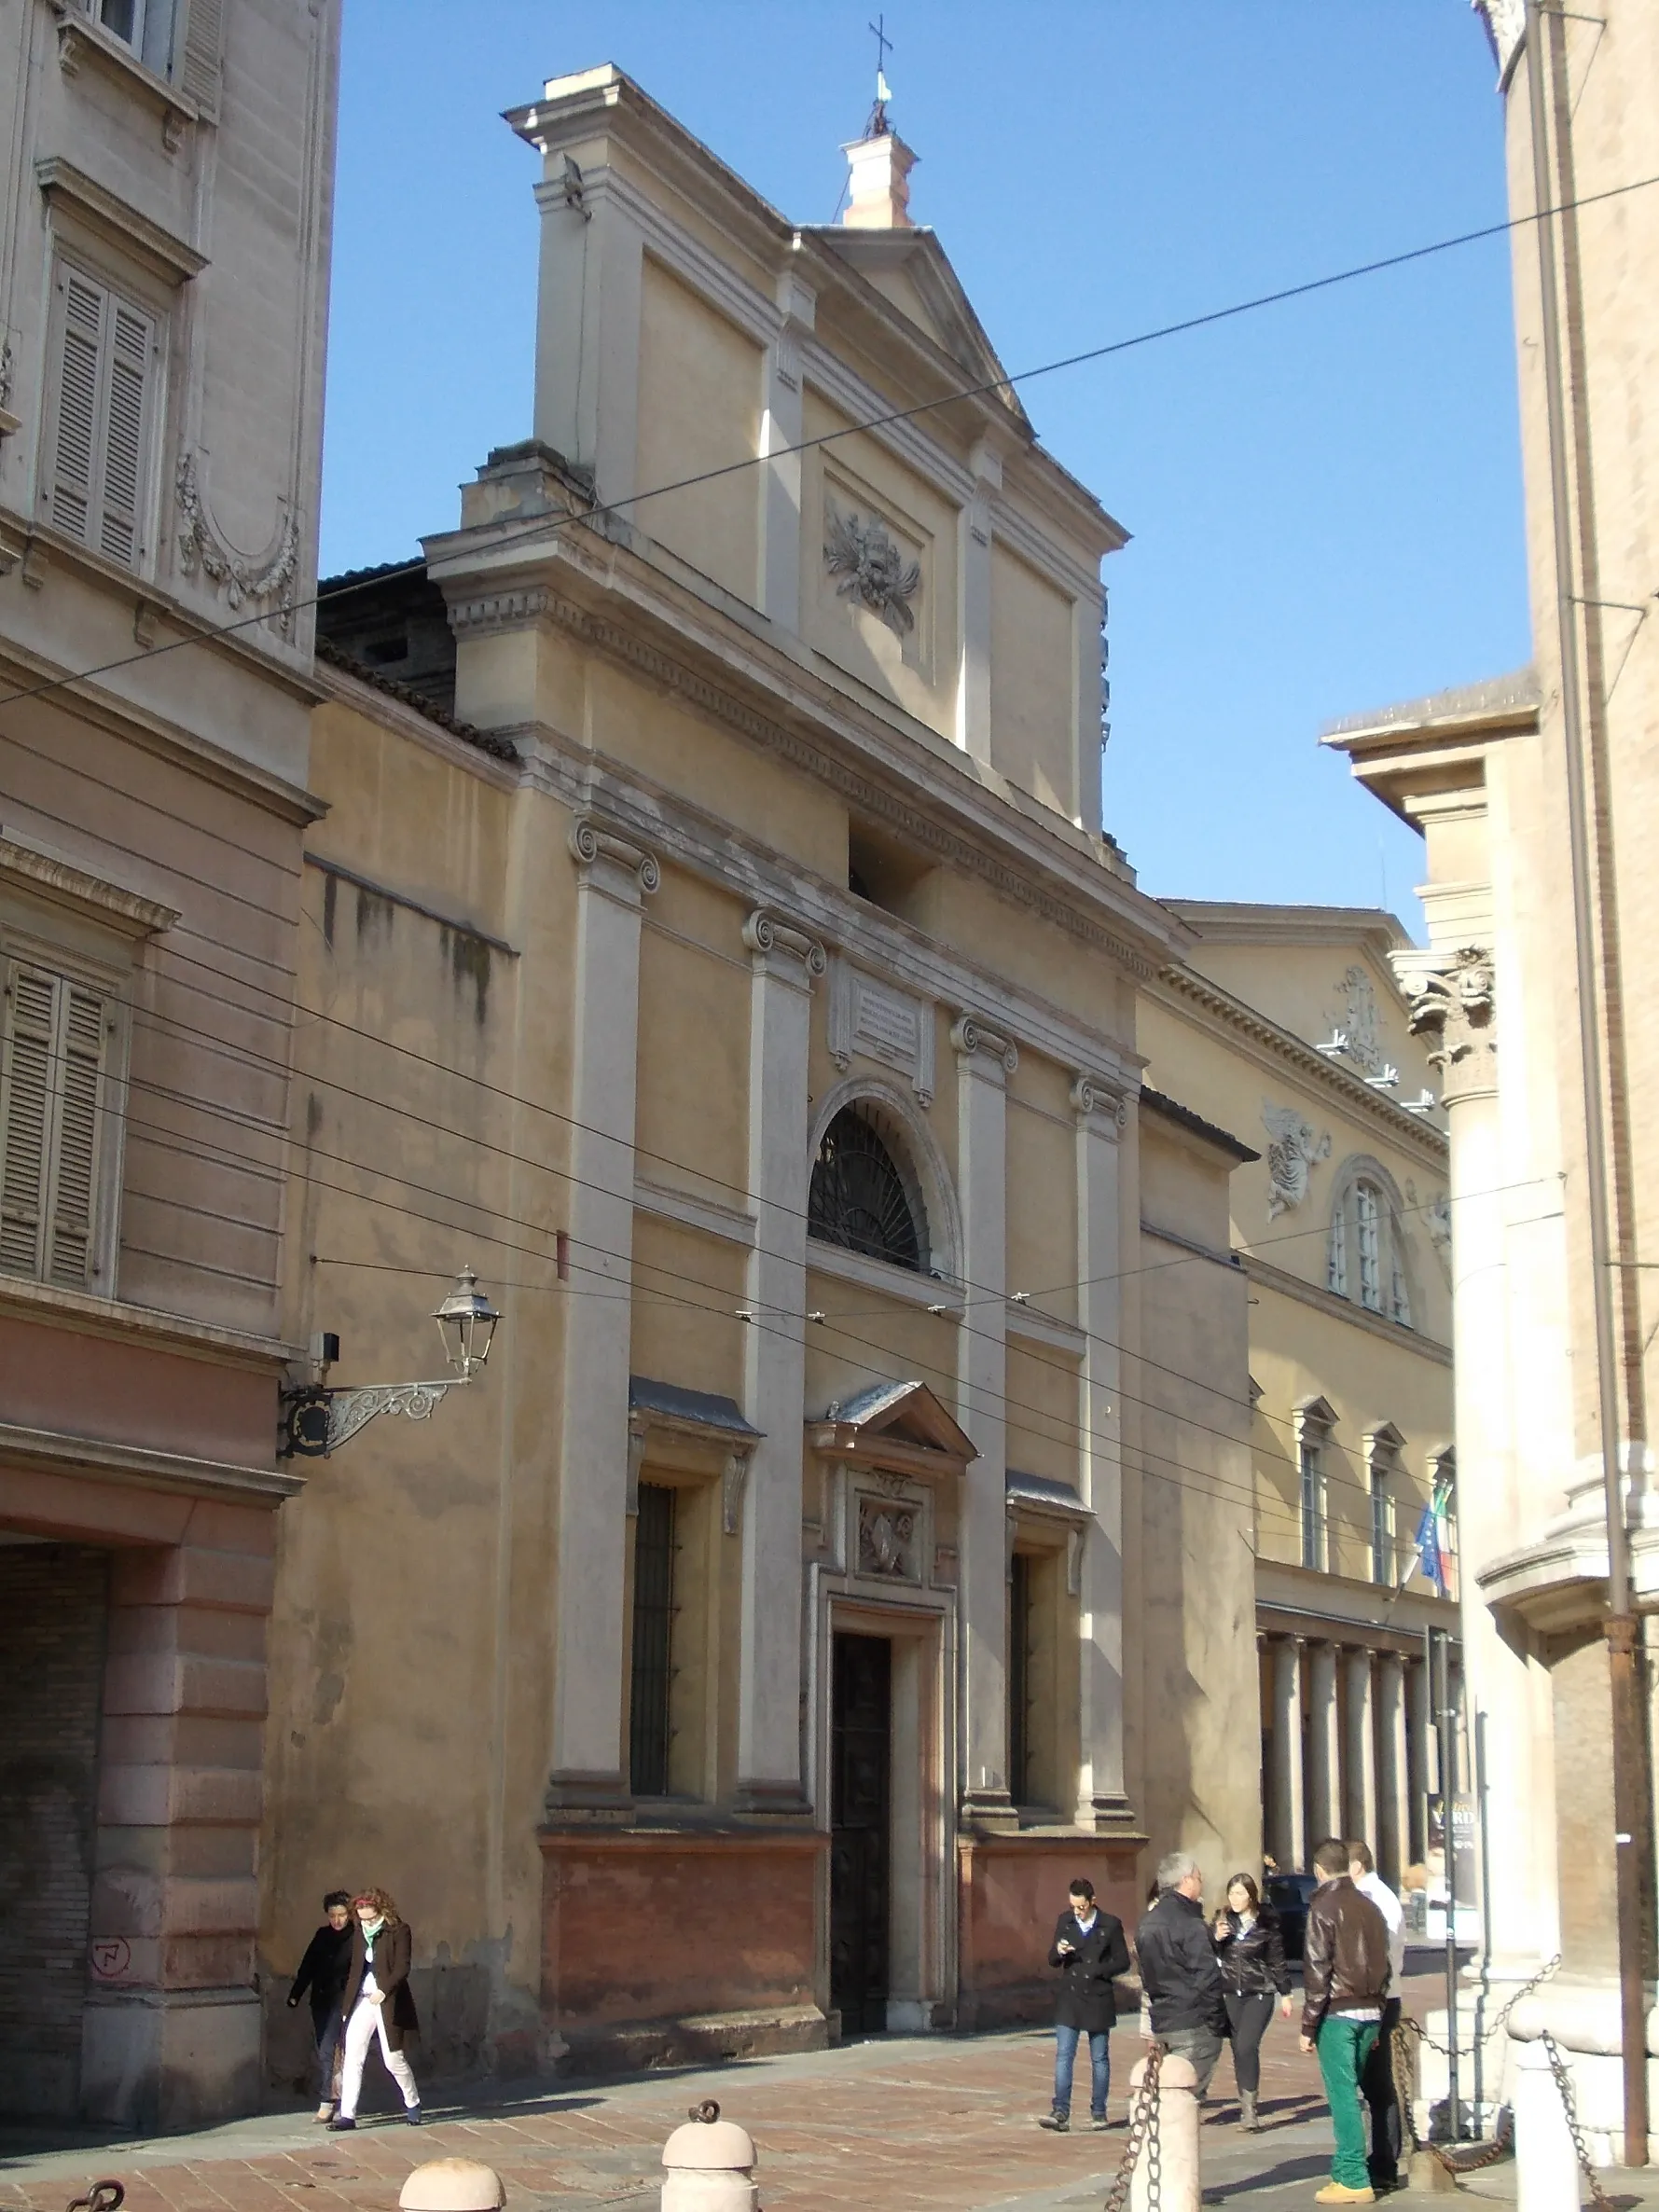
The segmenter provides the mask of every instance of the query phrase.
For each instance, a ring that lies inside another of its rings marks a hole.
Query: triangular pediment
[[[958,365],[965,382],[975,387],[1004,384],[1007,374],[935,234],[927,228],[884,229],[828,225],[812,228],[813,238],[861,274],[885,301]],[[1007,388],[997,394],[1027,434],[1031,427],[1015,390]]]
[[[880,1443],[932,1454],[963,1465],[978,1457],[977,1449],[930,1387],[917,1379],[878,1385],[827,1407],[823,1425],[833,1427],[847,1446],[869,1451]]]

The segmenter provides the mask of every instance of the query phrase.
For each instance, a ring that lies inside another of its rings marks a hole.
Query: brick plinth
[[[1080,1874],[1094,1883],[1099,1904],[1121,1919],[1131,1938],[1142,1903],[1138,1876],[1140,1839],[1012,1834],[962,1837],[959,1842],[959,1996],[956,2025],[966,2030],[1045,2021],[1052,2017],[1056,1977],[1045,1962],[1055,1921],[1065,1907],[1070,1881]]]
[[[817,1979],[817,1903],[827,1837],[809,1831],[706,1832],[586,1830],[544,1832],[543,2012],[579,2065],[601,2067],[678,2063],[823,2045],[827,2031]]]

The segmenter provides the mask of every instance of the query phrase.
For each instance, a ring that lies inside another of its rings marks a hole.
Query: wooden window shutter
[[[67,1288],[86,1289],[96,1272],[99,1165],[103,1147],[104,1081],[110,1031],[110,1007],[102,992],[15,960],[7,965],[0,1083],[0,1268]]]
[[[85,1289],[94,1274],[97,1184],[107,1015],[103,995],[67,979],[58,985],[60,1057],[56,1121],[50,1155],[51,1173],[48,1197],[46,1279],[62,1287]]]
[[[12,961],[7,968],[4,1010],[4,1051],[0,1065],[0,1263],[7,1273],[36,1277],[41,1273],[43,1235],[47,1215],[53,1033],[56,1015],[56,987],[53,979]]]
[[[107,342],[109,358],[106,404],[104,417],[99,496],[99,550],[125,565],[134,564],[142,551],[140,505],[143,494],[148,387],[152,356],[152,330],[148,320],[118,300],[109,300]]]
[[[186,12],[185,32],[176,73],[182,89],[207,118],[216,121],[220,105],[223,0],[181,0]]]
[[[99,440],[101,370],[108,300],[104,291],[70,270],[61,270],[58,280],[62,299],[55,421],[46,499],[53,522],[67,534],[87,541],[92,507],[94,476]]]

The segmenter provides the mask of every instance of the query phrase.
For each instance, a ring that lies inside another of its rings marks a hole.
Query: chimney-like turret
[[[918,157],[887,125],[883,106],[879,103],[871,121],[877,126],[872,135],[843,146],[850,164],[850,197],[841,221],[846,226],[870,228],[902,228],[914,227],[908,209],[908,175]]]

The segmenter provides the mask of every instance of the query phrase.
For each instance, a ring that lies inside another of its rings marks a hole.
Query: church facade
[[[1261,1853],[1246,1278],[1230,1249],[1228,1180],[1256,1148],[1143,1079],[1136,994],[1192,941],[1180,919],[1143,894],[1099,819],[1101,561],[1125,533],[1042,449],[935,238],[907,215],[908,149],[884,127],[853,149],[849,215],[832,229],[791,226],[619,72],[558,78],[509,121],[540,159],[541,259],[534,435],[491,453],[417,574],[358,575],[325,588],[312,787],[328,810],[308,834],[286,1334],[339,1335],[339,1385],[414,1374],[438,1296],[469,1262],[504,1314],[487,1371],[416,1426],[390,1413],[317,1463],[280,1519],[262,1945],[269,1966],[289,1965],[322,1887],[382,1881],[411,1921],[434,2068],[639,2061],[809,2045],[856,2028],[970,2026],[1028,2017],[1045,2003],[1044,1930],[1076,1872],[1132,1920],[1151,1853],[1189,1846],[1215,1881]],[[297,2070],[272,2006],[272,2070]]]

